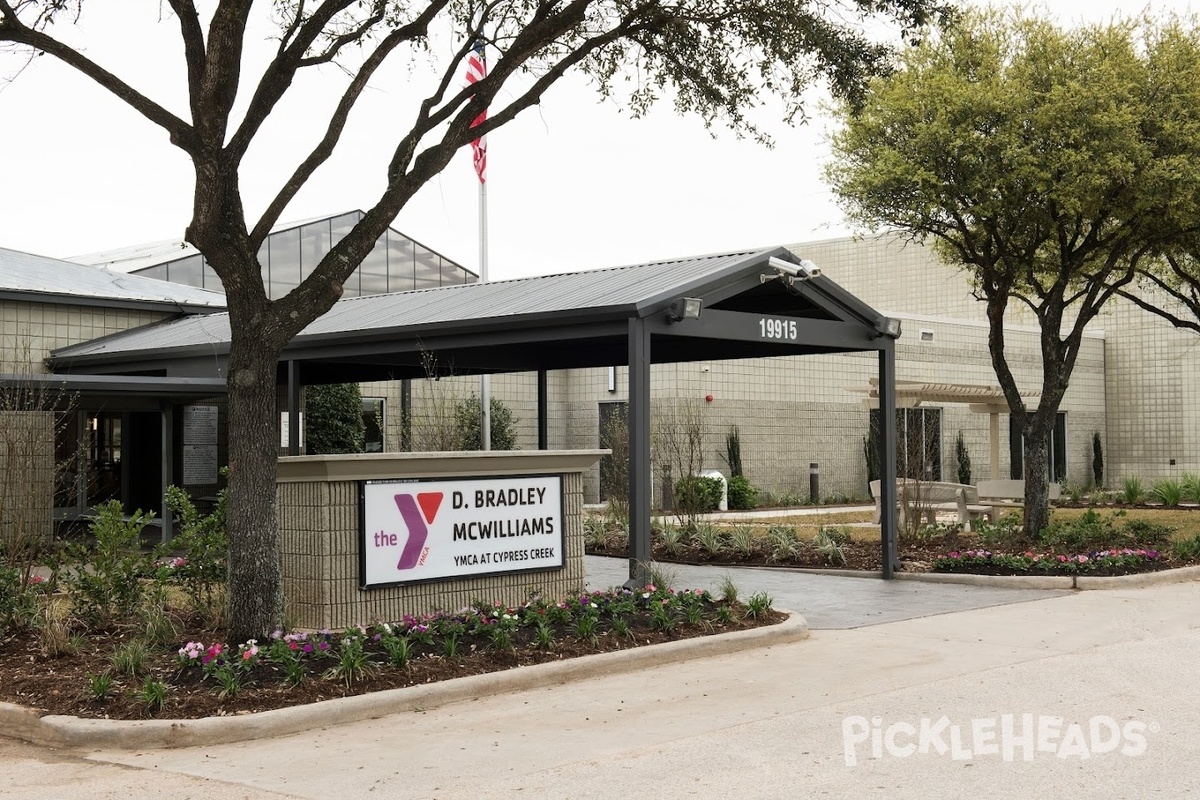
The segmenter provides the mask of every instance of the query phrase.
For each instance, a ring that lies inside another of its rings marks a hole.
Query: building
[[[1019,472],[1020,440],[1010,434],[1007,415],[998,411],[982,304],[972,299],[969,275],[937,261],[929,250],[892,235],[804,243],[788,247],[851,293],[904,325],[895,355],[903,408],[898,413],[901,470],[954,481],[954,442],[961,431],[977,478]],[[870,354],[846,353],[783,359],[714,360],[653,366],[653,415],[667,427],[690,415],[699,421],[704,468],[724,470],[725,436],[737,426],[746,474],[754,485],[779,497],[807,497],[810,464],[819,464],[823,492],[866,497],[871,380],[879,373]],[[1200,359],[1195,338],[1120,300],[1087,333],[1051,446],[1052,478],[1078,484],[1091,482],[1093,435],[1102,440],[1109,486],[1132,474],[1149,481],[1200,469]],[[61,365],[94,348],[87,343],[169,319],[218,311],[222,305],[212,273],[197,252],[175,240],[78,258],[90,267],[0,250],[0,308],[5,342],[28,342],[27,350],[7,348],[8,378],[44,372],[47,357]],[[115,377],[84,376],[76,369],[60,389],[83,401],[72,418],[59,422],[55,461],[76,464],[75,476],[54,481],[54,506],[62,517],[78,513],[102,497],[87,471],[160,476],[107,489],[130,505],[151,505],[156,486],[172,476],[199,496],[215,490],[215,470],[225,455],[220,381],[215,378],[130,377],[118,403]],[[428,365],[436,380],[382,380],[363,384],[364,409],[381,432],[371,449],[394,450],[427,448],[458,402],[477,390],[478,382],[435,358]],[[618,366],[553,370],[544,377],[549,448],[588,448],[601,441],[602,421],[618,417],[627,395],[627,369]],[[474,282],[474,273],[391,230],[347,287],[347,297]],[[361,211],[277,227],[263,247],[264,279],[273,297],[295,285]],[[492,392],[516,413],[519,447],[538,447],[538,374],[511,372],[492,379]],[[1007,331],[1008,356],[1023,390],[1035,393],[1040,382],[1038,331],[1031,318],[1016,318]],[[587,499],[598,500],[606,493],[597,470],[586,483]],[[155,472],[146,472],[158,452],[170,452]],[[905,404],[905,381],[913,393]]]

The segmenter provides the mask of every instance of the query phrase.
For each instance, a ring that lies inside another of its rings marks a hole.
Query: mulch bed
[[[756,552],[748,556],[728,549],[715,555],[691,542],[670,553],[655,534],[652,546],[652,558],[658,562],[691,565],[716,565],[740,567],[780,567],[810,569],[833,569],[878,573],[882,571],[881,545],[876,541],[851,541],[841,546],[847,561],[833,561],[815,549],[805,548],[795,556],[782,560],[773,560],[768,553]],[[934,560],[953,550],[963,550],[979,547],[976,537],[964,533],[950,542],[907,542],[902,538],[898,545],[898,554],[903,572],[930,572]],[[1100,569],[1077,573],[1084,577],[1107,577],[1157,571],[1198,564],[1197,560],[1181,561],[1164,551],[1162,561],[1148,562],[1135,569]],[[610,537],[603,546],[588,544],[586,554],[628,558],[628,546],[618,537]],[[1067,572],[1022,571],[1000,568],[971,568],[960,573],[995,575],[1072,575]]]
[[[347,687],[343,682],[323,677],[322,673],[334,663],[329,659],[307,661],[308,677],[297,686],[285,686],[281,672],[273,664],[256,666],[237,697],[219,698],[217,686],[196,670],[181,670],[175,654],[187,641],[224,641],[224,631],[200,630],[194,620],[186,620],[178,644],[150,654],[140,677],[115,676],[110,697],[94,701],[89,690],[89,677],[111,669],[110,656],[115,649],[140,633],[130,629],[89,634],[77,654],[47,657],[35,633],[0,641],[0,700],[54,714],[113,719],[146,719],[146,705],[134,695],[145,678],[168,683],[169,689],[163,709],[151,716],[155,718],[186,719],[249,713],[422,684],[582,656],[776,624],[786,617],[772,610],[756,618],[748,618],[739,606],[733,624],[711,622],[692,626],[681,620],[673,633],[667,634],[651,627],[648,616],[630,616],[630,636],[619,637],[601,623],[592,642],[578,640],[563,627],[550,650],[536,649],[527,628],[515,632],[513,651],[496,651],[484,637],[465,635],[460,642],[459,658],[447,658],[430,645],[414,645],[413,659],[403,668],[392,668],[379,648],[367,648],[378,667],[376,673]]]
[[[779,567],[825,569],[838,569],[879,572],[883,569],[880,542],[850,542],[843,545],[842,550],[846,557],[846,562],[832,561],[816,550],[805,549],[795,556],[779,561],[773,560],[768,553],[756,552],[749,555],[728,550],[715,555],[694,544],[681,545],[673,552],[668,551],[655,536],[652,551],[654,561],[690,565],[713,565],[759,567]],[[905,563],[929,563],[935,557],[945,552],[943,547],[908,546],[899,555]],[[628,546],[613,536],[604,546],[587,545],[586,554],[628,558]]]

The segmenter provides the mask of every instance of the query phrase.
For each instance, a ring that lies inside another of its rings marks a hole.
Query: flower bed
[[[261,640],[230,644],[217,632],[204,633],[192,619],[173,640],[151,645],[133,625],[88,632],[58,657],[48,654],[36,636],[10,636],[0,649],[0,699],[57,714],[124,719],[148,717],[183,719],[271,709],[674,640],[746,629],[783,621],[783,615],[770,609],[770,599],[760,593],[742,603],[733,598],[716,599],[706,591],[681,591],[649,586],[635,592],[621,589],[588,593],[553,602],[536,597],[516,608],[484,603],[453,613],[440,613],[335,632],[275,632]]]
[[[1122,575],[1165,568],[1171,565],[1158,550],[1121,548],[1069,555],[1028,551],[1021,553],[994,552],[982,549],[952,551],[931,561],[931,570],[935,572],[1005,575],[1039,574],[1044,575],[1086,575],[1103,576]]]

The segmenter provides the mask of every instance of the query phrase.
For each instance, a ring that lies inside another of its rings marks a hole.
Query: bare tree
[[[439,363],[436,354],[427,350],[422,350],[422,363],[427,378],[416,383],[419,407],[410,411],[411,437],[415,451],[434,452],[458,451],[464,448],[456,411],[460,398],[459,387],[453,379],[453,366]]]
[[[681,525],[694,529],[701,511],[693,485],[687,481],[698,475],[704,464],[704,441],[707,430],[702,407],[694,398],[675,398],[654,403],[652,415],[652,439],[659,464],[668,468],[675,486],[682,479],[684,491],[676,493],[674,511]]]
[[[185,238],[200,250],[225,287],[232,334],[228,363],[230,594],[231,638],[256,636],[283,624],[283,586],[275,505],[275,369],[284,345],[341,297],[343,284],[414,193],[445,168],[459,147],[512,121],[572,69],[590,74],[602,96],[629,85],[628,104],[639,114],[661,95],[671,94],[679,111],[696,113],[707,123],[723,118],[740,132],[761,136],[746,115],[768,93],[782,98],[788,119],[803,114],[802,93],[819,78],[827,78],[834,95],[856,103],[870,77],[888,70],[892,53],[885,43],[868,38],[862,30],[910,32],[947,13],[935,0],[633,0],[426,0],[410,4],[387,0],[283,0],[270,4],[241,0],[213,0],[200,7],[192,0],[167,0],[186,63],[187,111],[181,117],[53,33],[79,17],[83,0],[0,0],[0,40],[31,54],[42,53],[66,64],[163,130],[194,166],[193,212]],[[452,43],[452,50],[381,170],[387,182],[378,198],[301,284],[283,297],[271,301],[264,288],[256,252],[295,196],[334,153],[352,111],[385,62],[429,57],[432,37]],[[332,113],[311,117],[320,132],[317,143],[261,210],[247,210],[239,178],[268,120],[306,72],[334,63],[346,72],[345,90]],[[282,21],[274,55],[258,75],[246,68],[247,30],[254,11],[275,14]],[[479,42],[485,44],[491,60],[486,78],[463,87],[466,57]],[[88,10],[131,15],[125,4],[87,5]],[[899,24],[866,27],[879,19]]]

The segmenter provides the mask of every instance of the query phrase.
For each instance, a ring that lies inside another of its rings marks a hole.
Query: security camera
[[[801,267],[798,266],[779,258],[773,257],[768,259],[768,266],[776,270],[781,276],[786,275],[795,277],[801,275]]]
[[[777,271],[780,277],[789,276],[793,284],[822,274],[821,269],[812,261],[803,258],[797,265],[772,256],[768,261],[768,265]]]

